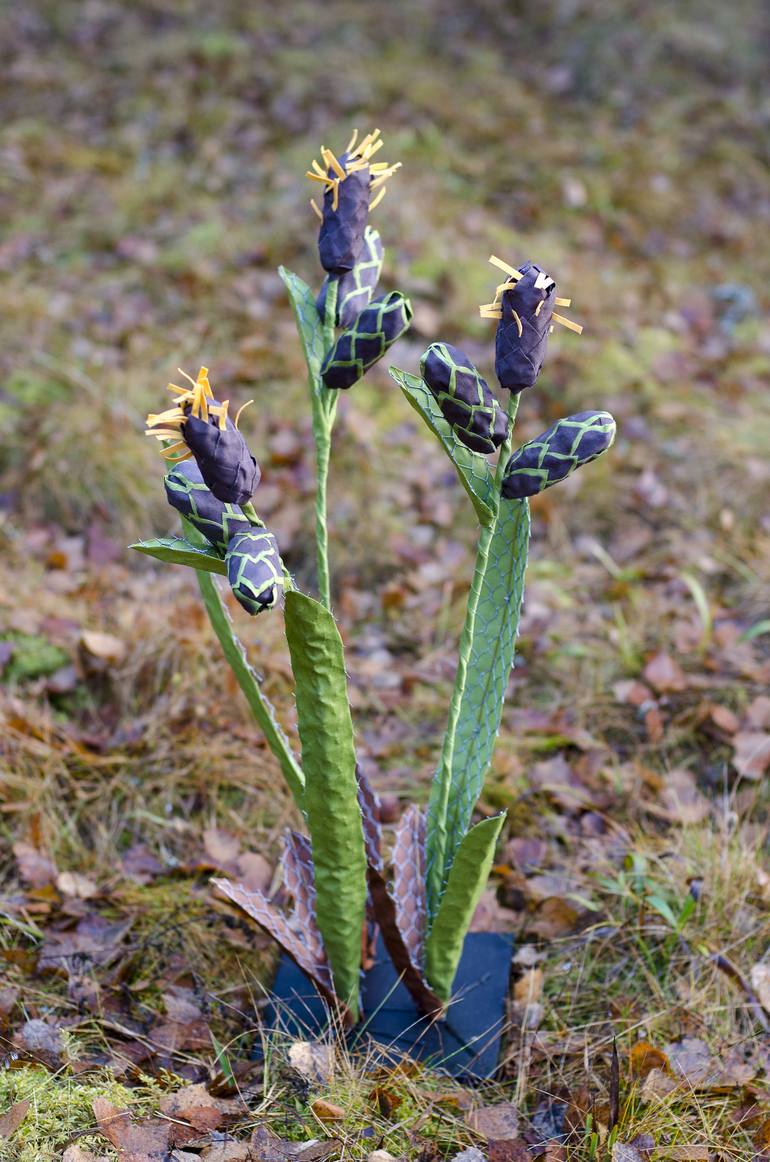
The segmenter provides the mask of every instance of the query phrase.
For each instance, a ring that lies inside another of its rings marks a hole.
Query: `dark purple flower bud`
[[[328,273],[341,274],[352,270],[358,260],[363,247],[365,228],[368,220],[370,193],[370,172],[367,166],[349,173],[325,192],[323,199],[323,211],[318,243],[321,264]],[[344,153],[339,162],[344,170],[348,157]],[[335,174],[330,169],[328,177],[333,178]]]
[[[358,317],[351,328],[341,333],[333,348],[327,355],[321,370],[324,385],[331,389],[346,389],[356,383],[366,372],[408,328],[413,314],[410,301],[398,292],[393,292],[372,302]]]
[[[462,351],[450,344],[434,343],[429,346],[420,363],[420,371],[423,379],[435,397],[445,418],[459,440],[474,451],[489,455],[504,442],[508,432],[508,418],[481,375]]]
[[[244,438],[231,421],[227,420],[225,428],[220,428],[217,416],[211,415],[206,419],[190,415],[182,426],[182,437],[197,461],[204,481],[215,497],[224,502],[240,505],[250,500],[260,479],[260,471],[255,459],[251,454]]]
[[[236,533],[249,531],[252,527],[238,506],[218,500],[205,484],[196,460],[188,459],[171,467],[164,480],[166,495],[169,503],[203,535],[223,557],[229,541]]]
[[[538,437],[517,449],[511,456],[506,466],[500,493],[507,499],[518,499],[535,495],[567,477],[579,467],[596,459],[612,445],[616,432],[615,420],[608,412],[585,411],[559,420]]]
[[[249,501],[260,478],[259,469],[237,427],[240,410],[234,422],[228,418],[229,400],[219,404],[214,398],[206,367],[201,367],[195,380],[182,371],[192,386],[185,389],[174,384],[167,385],[176,397],[174,406],[162,412],[148,414],[146,434],[154,437],[165,445],[161,453],[164,458],[176,464],[188,459],[191,454],[195,456],[204,482],[216,498],[224,503],[240,505]]]
[[[375,130],[358,142],[358,133],[354,133],[344,153],[338,159],[331,149],[321,148],[322,165],[315,160],[307,176],[322,185],[324,192],[322,210],[311,199],[311,203],[321,221],[319,237],[319,255],[323,268],[332,275],[342,275],[352,270],[361,256],[364,243],[364,233],[370,209],[374,209],[384,195],[386,179],[400,166],[372,160],[382,145],[379,130]]]
[[[253,615],[274,607],[285,585],[285,577],[275,536],[265,529],[253,528],[249,532],[237,533],[228,544],[225,558],[228,579],[235,597],[246,611]]]
[[[365,232],[363,248],[359,259],[352,270],[338,277],[328,276],[324,282],[316,304],[321,319],[325,318],[327,292],[332,278],[337,282],[337,295],[335,317],[335,326],[349,327],[361,311],[369,304],[380,277],[383,259],[383,250],[379,232],[367,225]]]
[[[496,356],[495,369],[500,384],[515,394],[534,384],[542,368],[555,301],[555,283],[540,267],[528,261],[520,269],[523,276],[508,289],[501,290],[501,303],[502,315],[496,332]]]

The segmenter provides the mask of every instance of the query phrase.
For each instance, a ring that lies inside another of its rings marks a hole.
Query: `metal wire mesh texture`
[[[391,367],[391,374],[441,443],[473,503],[481,524],[475,569],[468,601],[468,610],[459,648],[458,667],[441,758],[431,789],[426,830],[426,875],[430,915],[434,917],[457,848],[467,830],[490,762],[499,727],[508,680],[513,664],[529,545],[530,519],[527,499],[510,501],[500,498],[499,482],[486,460],[459,442],[426,384],[417,377]]]
[[[448,871],[454,851],[468,828],[474,807],[480,795],[499,729],[505,695],[514,658],[524,586],[530,528],[529,508],[526,500],[502,501],[491,539],[471,641],[461,711],[457,723],[450,775],[451,786],[446,819],[447,846],[445,860],[445,876]]]

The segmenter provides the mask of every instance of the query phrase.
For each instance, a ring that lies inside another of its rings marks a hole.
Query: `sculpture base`
[[[432,1021],[420,1014],[408,992],[400,981],[379,937],[375,965],[364,975],[362,987],[363,1020],[349,1035],[349,1046],[355,1050],[372,1041],[384,1048],[391,1059],[410,1056],[467,1082],[492,1078],[498,1064],[505,1018],[513,945],[512,936],[490,933],[472,933],[467,936],[454,985],[454,999],[443,1021]],[[329,1025],[326,1007],[303,972],[288,957],[282,956],[274,984],[271,1002],[264,1016],[264,1027],[280,1029],[295,1039],[312,1039],[322,1035]]]

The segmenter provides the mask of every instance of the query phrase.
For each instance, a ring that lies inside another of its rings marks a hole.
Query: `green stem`
[[[197,575],[202,598],[211,624],[218,639],[225,657],[247,701],[253,716],[264,735],[269,747],[279,764],[297,805],[302,810],[305,781],[304,774],[285,734],[277,721],[273,707],[262,693],[257,676],[247,660],[244,647],[234,632],[231,620],[215,580],[211,574],[198,570]]]
[[[235,632],[214,576],[201,570],[196,570],[199,587],[209,620],[218,639],[224,655],[246,699],[255,721],[262,731],[270,749],[280,766],[297,806],[303,811],[305,776],[285,734],[277,721],[273,707],[262,693],[257,676],[247,659],[245,649]],[[192,544],[206,544],[205,540],[195,527],[183,518],[182,523],[185,535]],[[256,517],[250,502],[248,506]]]
[[[327,609],[331,609],[330,575],[328,555],[327,490],[331,446],[331,435],[336,415],[337,393],[325,388],[319,374],[315,382],[311,386],[315,421],[313,427],[316,450],[316,491],[315,506],[317,583],[321,602]],[[338,286],[336,279],[329,279],[327,289],[323,332],[325,353],[332,349],[335,339],[335,326]]]
[[[316,438],[316,484],[315,507],[317,579],[320,601],[328,610],[331,606],[329,562],[328,557],[327,490],[331,445],[330,435],[324,437],[320,432]]]
[[[431,848],[433,855],[430,866],[426,870],[426,884],[430,914],[435,915],[448,872],[451,853],[447,853],[447,814],[451,787],[451,777],[457,729],[463,702],[480,598],[489,561],[490,548],[498,521],[501,481],[510,452],[519,397],[512,395],[509,402],[508,414],[510,422],[508,435],[500,450],[495,476],[495,512],[492,520],[480,528],[473,576],[467,602],[465,619],[458,648],[458,661],[439,767],[431,787],[429,815],[434,821]]]

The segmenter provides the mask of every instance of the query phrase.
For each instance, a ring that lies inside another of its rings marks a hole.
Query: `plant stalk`
[[[218,639],[224,655],[246,699],[254,719],[261,730],[271,751],[278,762],[299,810],[304,811],[303,806],[305,780],[304,773],[288,739],[277,721],[273,707],[262,693],[257,676],[247,659],[245,648],[235,633],[230,616],[222,599],[219,588],[213,575],[201,570],[196,570],[199,588],[210,623]],[[194,544],[204,544],[204,537],[183,517],[184,535]]]
[[[317,580],[320,601],[327,609],[331,609],[331,591],[328,552],[327,491],[333,425],[336,417],[337,393],[327,390],[324,386],[319,373],[310,387],[316,421],[313,425],[316,453],[316,486],[315,511]],[[338,287],[336,280],[330,279],[327,289],[323,332],[324,336],[324,349],[327,353],[334,344],[335,323]]]

